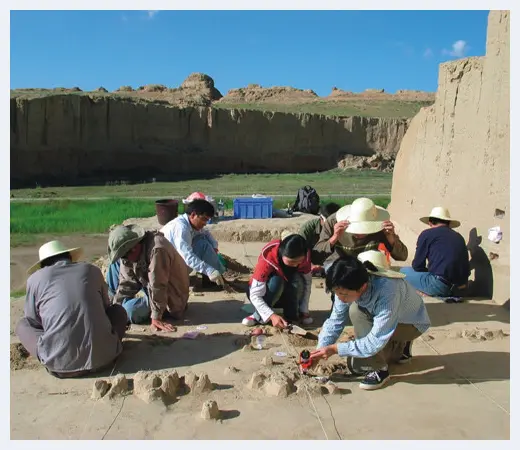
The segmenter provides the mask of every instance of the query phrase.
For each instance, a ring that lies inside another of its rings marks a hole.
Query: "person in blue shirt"
[[[411,285],[406,282],[403,274],[390,270],[388,261],[382,252],[372,250],[359,254],[358,258],[346,255],[334,262],[326,275],[326,285],[336,296],[332,313],[325,322],[319,336],[317,349],[310,353],[313,362],[322,358],[326,359],[335,354],[345,358],[350,372],[355,376],[365,376],[359,387],[366,390],[378,389],[386,383],[390,375],[388,364],[392,362],[405,363],[411,361],[411,343],[430,328],[430,320],[422,298]],[[336,343],[346,324],[348,315],[354,327],[355,341]]]
[[[406,280],[419,291],[430,296],[441,297],[458,296],[467,287],[470,269],[468,250],[464,238],[453,229],[461,225],[459,221],[451,219],[448,209],[441,207],[434,207],[429,216],[420,218],[421,222],[428,224],[429,228],[423,231],[418,238],[416,252],[411,267],[405,267],[400,270],[406,275]]]

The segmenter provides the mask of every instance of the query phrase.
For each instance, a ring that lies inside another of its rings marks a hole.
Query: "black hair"
[[[280,256],[286,257],[292,259],[307,255],[308,249],[307,243],[304,237],[298,234],[292,234],[283,239],[280,246]]]
[[[429,223],[430,221],[433,225],[442,224],[443,224],[447,226],[450,226],[450,222],[449,220],[445,220],[433,217],[429,217]]]
[[[336,203],[332,202],[326,204],[322,204],[320,207],[320,215],[321,215],[326,218],[335,213],[340,209],[340,205]]]
[[[55,263],[59,261],[64,260],[72,261],[72,257],[70,253],[69,252],[65,252],[60,254],[49,257],[41,261],[40,266],[42,268],[54,265]]]
[[[206,200],[202,199],[195,199],[187,205],[185,210],[186,214],[190,215],[194,213],[198,216],[202,216],[204,215],[210,218],[214,217],[215,213],[214,207],[211,203]]]
[[[346,255],[335,261],[326,273],[326,287],[328,291],[332,291],[337,288],[339,288],[357,291],[369,280],[369,275],[367,271],[367,267],[371,270],[378,270],[369,262],[362,263],[355,257],[348,255]]]

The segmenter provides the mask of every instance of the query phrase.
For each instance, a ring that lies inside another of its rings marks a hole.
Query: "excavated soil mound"
[[[22,344],[18,343],[14,343],[10,345],[10,366],[11,370],[28,369],[36,369],[39,365],[35,358],[31,357],[27,351]]]

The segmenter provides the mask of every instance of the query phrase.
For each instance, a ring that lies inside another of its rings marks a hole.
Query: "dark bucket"
[[[155,202],[157,218],[160,225],[166,225],[170,221],[174,219],[178,216],[178,201],[173,199],[162,199]]]

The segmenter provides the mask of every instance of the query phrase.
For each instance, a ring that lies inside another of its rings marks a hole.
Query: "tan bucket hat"
[[[369,261],[377,268],[377,272],[367,269],[368,272],[374,275],[379,276],[390,278],[405,278],[405,274],[392,270],[388,261],[384,253],[374,250],[363,252],[358,255],[358,260],[362,262]]]
[[[41,264],[45,259],[62,254],[66,253],[70,253],[73,262],[77,262],[81,257],[83,253],[83,249],[81,247],[71,248],[67,248],[62,242],[55,240],[56,241],[51,241],[41,246],[39,250],[39,261],[33,265],[27,270],[27,274],[31,274],[35,272],[41,268]]]
[[[108,240],[108,249],[109,259],[111,264],[123,257],[139,242],[142,240],[145,234],[145,230],[141,227],[137,225],[128,225],[126,226],[119,226],[115,228],[110,232]]]
[[[461,225],[460,221],[451,218],[449,210],[446,208],[438,206],[440,207],[434,207],[431,211],[430,215],[420,218],[420,221],[426,224],[430,223],[429,222],[429,218],[432,217],[443,220],[450,221],[450,228],[456,228]]]
[[[347,205],[339,209],[336,214],[337,221],[349,220],[350,224],[345,231],[349,233],[358,234],[372,234],[383,230],[383,222],[390,219],[390,215],[386,209],[375,205],[371,199],[367,198],[358,198],[351,205]]]

